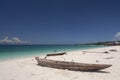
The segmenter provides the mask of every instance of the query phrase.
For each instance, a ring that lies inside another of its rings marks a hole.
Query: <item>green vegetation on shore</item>
[[[91,43],[87,43],[84,45],[102,45],[109,46],[120,45],[120,41],[104,41],[106,42],[101,42]]]

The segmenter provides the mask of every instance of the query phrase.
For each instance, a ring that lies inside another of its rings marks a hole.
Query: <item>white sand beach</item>
[[[120,63],[119,65],[120,59],[120,46],[109,46],[111,47],[100,48],[85,50],[75,51],[67,52],[67,55],[56,56],[52,56],[48,57],[48,59],[57,60],[67,61],[71,61],[83,63],[87,63],[104,64],[112,64],[112,66],[108,68],[101,70],[97,72],[90,72],[74,71],[66,70],[51,68],[46,67],[38,66],[36,60],[33,58],[35,57],[23,59],[18,59],[7,61],[1,61],[0,64],[0,80],[120,80]],[[114,49],[118,51],[111,51],[109,50]],[[110,53],[101,53],[104,52],[107,51]],[[45,56],[43,55],[39,57],[43,58]],[[83,51],[87,51],[88,52],[83,52]]]

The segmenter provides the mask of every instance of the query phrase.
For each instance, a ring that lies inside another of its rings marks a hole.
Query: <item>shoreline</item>
[[[90,49],[94,48],[98,47],[98,48],[102,46],[94,46],[96,45],[92,46],[93,45],[87,46],[86,45],[84,46],[85,45],[81,46],[83,45],[77,46],[72,46],[74,45],[69,46],[65,45],[67,46],[62,46],[56,45],[58,46],[51,46],[53,45],[49,46],[51,45],[47,46],[40,46],[42,45],[36,46],[28,46],[30,45],[26,46],[19,46],[15,45],[17,46],[12,46],[10,45],[9,47],[3,46],[0,48],[1,53],[0,56],[0,60],[7,60],[19,58],[24,58],[29,57],[38,56],[42,54],[46,54],[58,52],[65,52],[78,50],[87,49],[92,48]]]
[[[38,56],[45,56],[47,54],[55,53],[64,52],[68,52],[66,53],[72,52],[85,50],[96,49],[108,47],[111,47],[109,46],[104,46],[100,47],[97,47],[93,48],[95,47],[91,48],[83,49],[77,49],[69,50],[65,50],[61,51],[63,50],[55,52],[54,51],[52,52],[46,52],[41,54],[37,53],[35,56],[34,54],[25,56],[26,55],[19,57],[17,55],[15,59],[15,57],[11,58],[6,58],[0,59],[0,62],[12,61],[13,60],[18,60],[30,58]]]
[[[57,56],[53,56],[46,58],[49,59],[55,60],[68,61],[72,61],[82,63],[102,64],[112,64],[112,66],[110,68],[104,69],[98,72],[91,72],[73,71],[57,69],[46,67],[42,67],[37,65],[37,61],[33,58],[35,57],[23,58],[17,59],[0,62],[0,80],[57,80],[81,80],[79,79],[86,80],[91,80],[89,79],[96,80],[107,80],[114,79],[118,80],[120,79],[119,74],[120,76],[120,70],[119,72],[120,66],[119,64],[120,60],[120,46],[108,46],[110,47],[99,48],[89,49],[73,51],[67,52],[67,55]],[[111,51],[109,50],[113,49],[117,50],[117,52]],[[45,54],[43,55],[43,54],[39,56],[42,58],[44,58]],[[101,53],[99,52],[104,52],[107,51],[110,53]],[[89,51],[84,53],[83,51]],[[94,53],[91,52],[95,51],[94,52]]]

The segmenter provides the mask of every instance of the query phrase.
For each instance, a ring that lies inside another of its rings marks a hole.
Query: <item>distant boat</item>
[[[107,64],[91,64],[79,63],[73,62],[61,61],[46,59],[42,59],[38,57],[35,57],[36,61],[37,59],[38,65],[48,67],[60,69],[65,69],[77,71],[95,71],[107,68],[113,65]]]
[[[63,53],[56,53],[50,54],[46,54],[46,56],[54,56],[67,54],[66,52],[61,52]]]

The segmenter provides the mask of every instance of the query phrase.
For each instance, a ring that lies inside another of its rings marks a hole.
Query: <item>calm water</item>
[[[38,56],[42,54],[52,53],[59,52],[69,51],[78,50],[88,49],[92,48],[96,48],[103,47],[103,46],[87,45],[81,45],[77,46],[73,45],[0,45],[0,60],[4,60],[18,58],[25,57]]]

